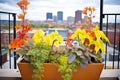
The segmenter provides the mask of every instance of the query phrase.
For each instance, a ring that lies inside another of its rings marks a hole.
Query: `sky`
[[[100,0],[28,0],[30,3],[29,7],[28,5],[28,10],[27,19],[32,20],[45,20],[46,18],[46,12],[51,12],[54,14],[52,15],[57,15],[57,11],[63,11],[63,19],[66,20],[68,16],[73,16],[74,18],[75,14],[75,11],[78,10],[83,10],[85,6],[86,8],[86,6],[95,7],[96,9],[96,10],[94,14],[96,15],[96,21],[99,21],[99,17],[100,5]],[[0,0],[0,11],[4,11],[11,12],[19,14],[21,12],[19,7],[15,4],[19,1],[21,0]],[[102,12],[107,13],[120,13],[120,0],[104,0],[104,11]]]

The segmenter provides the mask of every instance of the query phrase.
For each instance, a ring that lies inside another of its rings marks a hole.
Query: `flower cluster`
[[[90,47],[90,51],[94,52],[94,50],[97,54],[100,49],[103,53],[105,53],[105,49],[103,41],[104,40],[108,42],[109,42],[108,38],[105,36],[103,32],[99,30],[98,25],[96,25],[96,27],[91,30],[82,29],[81,31],[81,29],[77,29],[71,37],[72,39],[77,38],[77,39],[79,43],[79,45],[84,45],[88,47],[89,49]]]
[[[16,25],[17,33],[17,37],[12,41],[11,42],[9,45],[9,48],[18,48],[24,45],[24,44],[28,43],[28,39],[27,41],[28,37],[28,31],[32,30],[32,29],[29,25],[25,20],[25,16],[27,13],[27,7],[29,4],[30,3],[26,0],[22,0],[16,4],[20,7],[20,8],[22,12],[22,13],[18,15],[18,19],[21,19],[21,24],[17,26]]]
[[[63,37],[60,35],[59,35],[57,31],[53,32],[49,34],[44,35],[44,32],[42,30],[38,30],[40,31],[35,32],[32,38],[33,41],[37,44],[38,43],[42,43],[42,42],[46,44],[47,45],[53,45],[54,44],[57,48],[59,45],[59,43],[63,43]]]
[[[85,7],[82,11],[82,13],[86,16],[86,20],[82,23],[80,24],[80,28],[83,28],[88,30],[89,28],[89,30],[93,28],[94,27],[94,23],[92,21],[93,18],[95,18],[95,15],[93,14],[96,9],[93,7]]]
[[[105,42],[110,43],[108,39],[103,32],[104,31],[99,30],[99,29],[98,25],[96,25],[92,22],[92,18],[95,18],[95,14],[94,16],[93,13],[96,9],[93,7],[85,7],[87,8],[83,9],[82,13],[85,14],[86,18],[85,22],[81,23],[79,28],[73,32],[73,33],[72,35],[69,31],[66,39],[66,46],[69,47],[68,50],[69,53],[67,54],[69,54],[68,59],[68,63],[71,63],[75,61],[76,59],[80,61],[80,65],[84,67],[87,63],[100,62],[102,62],[102,55],[100,54],[105,53],[104,41]],[[73,42],[76,41],[77,39],[77,45],[74,45]]]

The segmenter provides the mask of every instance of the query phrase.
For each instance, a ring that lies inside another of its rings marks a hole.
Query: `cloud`
[[[89,1],[89,2],[88,4],[88,0],[70,0],[72,1],[66,0],[31,0],[30,2],[29,9],[34,10],[29,12],[31,13],[29,14],[35,13],[33,14],[37,14],[42,17],[39,17],[40,19],[45,20],[46,18],[46,12],[51,12],[54,14],[52,15],[57,15],[57,11],[63,11],[64,15],[63,15],[65,20],[66,18],[67,20],[67,16],[74,16],[75,15],[75,11],[77,10],[81,10],[85,7],[87,6],[85,5],[90,6],[97,7],[98,9],[99,5],[99,1],[93,0]],[[36,15],[32,15],[35,17],[36,17]],[[38,18],[38,17],[36,18],[37,20]]]
[[[0,3],[0,10],[3,11],[17,11],[19,9],[15,6],[13,6],[7,3]]]
[[[63,11],[64,15],[63,15],[65,20],[66,18],[67,20],[67,16],[73,16],[75,15],[75,11],[77,10],[81,10],[85,7],[87,6],[91,6],[97,8],[97,11],[96,12],[98,16],[99,14],[100,0],[70,0],[72,1],[68,0],[29,0],[30,4],[28,7],[28,13],[27,18],[33,20],[45,20],[46,18],[46,12],[51,12],[54,14],[52,15],[57,15],[57,11]],[[20,13],[20,8],[15,4],[19,1],[21,0],[0,0],[0,10],[5,11],[9,11],[17,13]],[[104,3],[105,3],[104,6],[104,12],[114,12],[112,11],[118,12],[116,11],[120,12],[120,11],[117,11],[120,9],[120,5],[116,5],[120,3],[120,1],[118,0],[105,0]],[[111,9],[110,9],[108,8],[113,8]],[[114,6],[113,4],[114,2]],[[116,9],[112,9],[114,8]]]
[[[14,6],[19,0],[0,0],[0,3],[6,3]]]
[[[120,5],[120,0],[104,0],[105,5],[106,4],[115,5]]]
[[[103,12],[106,13],[120,13],[120,5],[104,5],[103,11],[104,10]]]

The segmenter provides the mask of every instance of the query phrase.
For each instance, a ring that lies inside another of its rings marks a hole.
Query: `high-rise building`
[[[82,11],[81,10],[77,10],[76,12],[75,10],[75,23],[74,21],[75,24],[82,21]]]
[[[46,20],[51,19],[53,19],[52,13],[48,12],[47,14],[46,12]]]
[[[62,11],[58,11],[57,14],[57,21],[63,21],[63,12]]]

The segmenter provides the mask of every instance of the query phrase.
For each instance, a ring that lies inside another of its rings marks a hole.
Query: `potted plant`
[[[63,37],[56,31],[45,35],[43,31],[41,30],[37,30],[39,31],[35,32],[31,40],[27,38],[29,36],[28,32],[33,29],[29,26],[29,25],[25,19],[25,15],[27,14],[27,5],[30,3],[26,0],[21,0],[21,1],[17,3],[20,7],[22,11],[22,13],[17,17],[20,18],[22,20],[20,25],[19,25],[15,28],[18,29],[17,33],[17,37],[9,44],[9,48],[11,49],[15,49],[16,47],[16,51],[23,59],[21,60],[23,61],[18,63],[18,66],[22,76],[23,80],[98,80],[104,65],[101,60],[102,60],[102,58],[101,54],[105,52],[104,44],[103,42],[105,41],[109,43],[109,41],[107,37],[105,36],[103,32],[99,30],[98,25],[94,26],[92,23],[92,12],[96,9],[89,7],[85,8],[83,11],[84,14],[88,15],[87,11],[88,12],[90,12],[90,14],[84,24],[81,24],[81,26],[85,26],[85,28],[82,27],[76,30],[72,33],[68,32],[65,44],[65,46],[61,46],[61,44],[63,44]],[[77,45],[73,44],[76,39]]]

